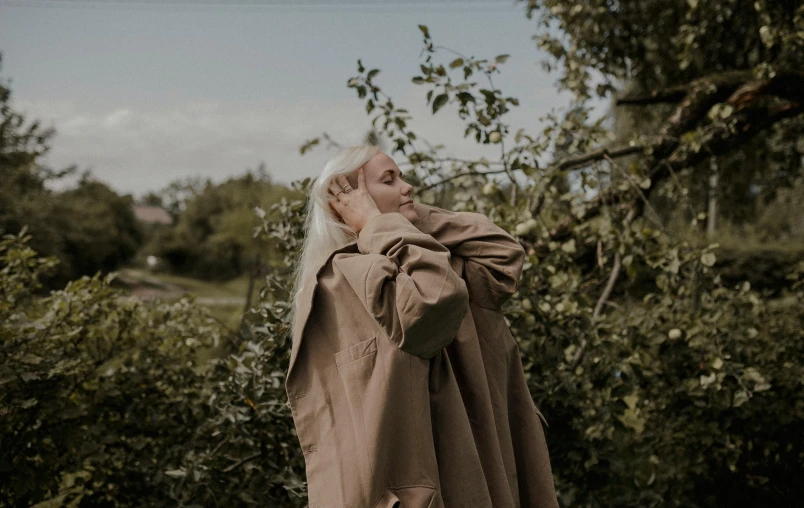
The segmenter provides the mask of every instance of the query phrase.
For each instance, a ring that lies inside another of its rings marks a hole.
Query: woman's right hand
[[[362,167],[357,170],[357,188],[353,190],[345,175],[339,175],[329,185],[330,192],[333,196],[329,202],[331,207],[357,235],[370,219],[381,213],[375,202],[366,189],[364,172]]]

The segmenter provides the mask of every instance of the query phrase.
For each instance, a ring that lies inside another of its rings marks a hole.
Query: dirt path
[[[156,276],[139,270],[129,269],[124,269],[118,272],[117,281],[118,285],[123,286],[132,296],[143,299],[157,298],[167,300],[175,300],[192,293],[184,287],[161,280]],[[205,296],[196,298],[197,304],[208,306],[233,306],[245,304],[245,299],[241,297],[223,296]]]

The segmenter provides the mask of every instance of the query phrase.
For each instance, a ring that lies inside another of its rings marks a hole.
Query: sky
[[[299,147],[307,140],[326,132],[343,145],[359,144],[371,125],[362,100],[346,85],[360,58],[365,66],[382,70],[375,80],[399,107],[406,107],[413,116],[412,126],[419,136],[448,147],[446,155],[458,157],[495,156],[499,147],[479,146],[463,137],[464,129],[454,106],[446,106],[433,116],[426,104],[426,88],[410,82],[419,70],[422,35],[417,25],[426,24],[435,43],[483,59],[506,53],[512,55],[495,78],[496,86],[521,102],[510,118],[514,127],[539,132],[543,115],[570,102],[569,94],[556,92],[557,73],[548,74],[539,63],[546,58],[532,39],[536,21],[525,18],[524,4],[512,1],[400,3],[378,0],[371,5],[313,5],[316,0],[300,5],[275,0],[274,5],[167,5],[40,0],[0,0],[0,79],[12,89],[12,108],[57,130],[43,163],[57,170],[75,164],[119,192],[137,196],[160,189],[176,179],[199,177],[221,181],[264,163],[276,182],[288,182],[317,174],[332,152],[320,147],[301,157]],[[445,53],[438,57],[445,65],[454,58]]]

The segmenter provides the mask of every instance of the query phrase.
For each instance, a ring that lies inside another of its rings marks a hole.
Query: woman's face
[[[413,187],[402,179],[400,171],[398,167],[391,157],[382,152],[379,152],[363,166],[367,190],[382,213],[399,212],[411,222],[419,218],[413,206],[412,192]],[[356,172],[346,176],[352,187],[357,188],[357,176]]]

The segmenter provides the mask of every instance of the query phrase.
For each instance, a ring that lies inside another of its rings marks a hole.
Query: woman
[[[557,507],[540,415],[529,394],[516,343],[506,325],[499,307],[516,289],[525,253],[516,241],[482,214],[450,211],[413,202],[412,187],[401,179],[399,168],[389,156],[372,147],[352,147],[330,159],[311,189],[305,235],[294,291],[293,341],[286,387],[297,433],[305,458],[310,507],[359,508]]]

